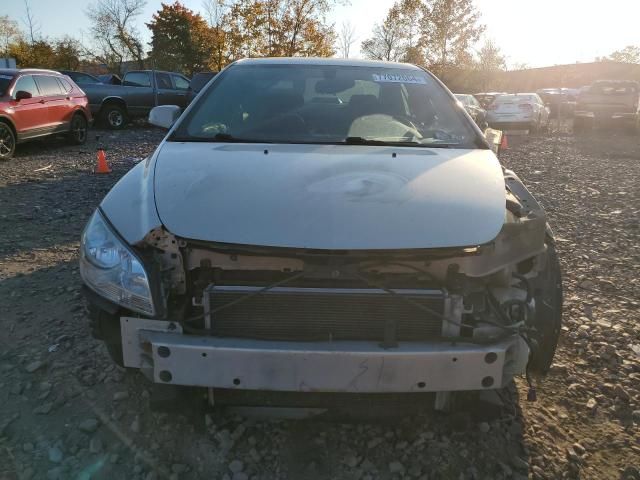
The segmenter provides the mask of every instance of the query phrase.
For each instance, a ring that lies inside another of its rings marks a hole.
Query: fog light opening
[[[494,383],[494,378],[490,376],[487,376],[482,379],[482,386],[486,388],[487,388],[491,387]]]
[[[488,364],[492,364],[496,361],[498,357],[497,353],[493,352],[490,352],[485,355],[485,362]]]
[[[160,372],[159,375],[160,380],[166,383],[171,382],[172,378],[172,374],[168,371],[164,370]]]
[[[426,383],[427,382],[421,381],[417,383],[417,387],[420,389],[424,389],[426,387]]]
[[[160,357],[166,358],[170,356],[171,352],[169,348],[165,346],[161,346],[157,348],[157,352]]]
[[[239,378],[234,378],[233,380],[233,384],[236,386],[240,385],[241,382]]]

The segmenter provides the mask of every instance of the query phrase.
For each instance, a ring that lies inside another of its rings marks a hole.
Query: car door
[[[19,140],[26,139],[43,133],[49,130],[50,126],[50,122],[48,112],[48,108],[44,99],[41,95],[32,75],[21,75],[16,81],[11,94],[14,113],[13,118]],[[16,95],[18,91],[22,91],[30,93],[32,97],[27,99],[17,100]]]
[[[49,124],[53,132],[68,130],[71,116],[70,99],[64,91],[55,76],[49,75],[39,74],[34,76],[38,88],[43,96],[48,108],[48,112]]]
[[[174,91],[172,82],[169,74],[164,72],[155,72],[155,76],[158,99],[158,105],[178,105],[178,100],[176,96]]]
[[[155,104],[154,93],[151,82],[151,74],[147,71],[133,71],[126,74],[123,79],[123,84],[126,88],[126,93],[127,109],[130,114],[137,116],[142,115],[146,115]]]
[[[176,97],[178,102],[177,105],[183,108],[187,106],[189,102],[189,87],[190,83],[189,80],[181,75],[175,74],[171,74],[171,77]]]

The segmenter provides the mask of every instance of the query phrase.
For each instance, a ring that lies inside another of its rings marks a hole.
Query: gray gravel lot
[[[528,478],[640,479],[640,154],[640,139],[601,131],[585,137],[554,135],[511,140],[512,148],[503,155],[503,163],[516,171],[546,208],[557,236],[564,276],[565,308],[563,335],[553,371],[538,387],[538,402],[528,404],[523,381],[502,393],[506,403],[501,407],[464,408],[447,417],[427,412],[401,417],[383,415],[377,419],[355,417],[347,421],[268,421],[242,417],[222,410],[210,413],[201,429],[188,415],[152,413],[148,410],[149,388],[140,376],[128,374],[111,363],[101,343],[91,339],[80,288],[77,260],[78,238],[86,220],[110,187],[136,162],[148,155],[162,138],[162,131],[140,127],[115,133],[100,132],[114,171],[111,175],[92,175],[96,140],[80,148],[49,141],[21,146],[16,158],[0,166],[0,479],[274,479],[477,479]]]

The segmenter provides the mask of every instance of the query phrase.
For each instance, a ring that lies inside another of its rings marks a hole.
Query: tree
[[[205,12],[206,19],[211,30],[211,51],[209,61],[209,67],[215,71],[220,71],[228,63],[229,47],[228,42],[230,37],[225,29],[224,25],[228,17],[228,5],[222,0],[203,0],[203,5]]]
[[[9,56],[15,58],[18,65],[22,68],[56,68],[56,57],[54,47],[45,39],[40,39],[33,42],[29,42],[24,38],[20,38],[9,46]]]
[[[399,61],[404,52],[403,32],[397,18],[397,11],[393,7],[388,13],[383,22],[374,26],[371,37],[362,42],[361,49],[364,54],[367,58],[375,60],[394,61]]]
[[[174,4],[168,5],[163,3],[160,10],[153,15],[151,21],[145,25],[151,30],[152,38],[150,44],[152,48],[151,53],[157,68],[167,70],[184,72],[190,76],[195,72],[205,70],[208,65],[211,52],[211,43],[212,33],[210,28],[200,14],[195,13],[176,0]]]
[[[323,57],[332,56],[335,52],[333,47],[336,35],[332,25],[327,24],[326,16],[334,0],[236,0],[230,7],[225,19],[229,61],[239,58],[257,56],[318,56]]]
[[[40,25],[36,20],[31,10],[30,5],[28,0],[24,0],[25,10],[25,17],[23,20],[27,28],[27,32],[29,35],[30,42],[33,44],[37,41],[36,40],[40,35]]]
[[[607,58],[612,61],[628,63],[635,64],[640,64],[640,46],[628,46],[620,50],[614,52]]]
[[[335,53],[333,46],[336,35],[332,25],[326,24],[326,15],[333,4],[332,0],[262,0],[261,4],[266,16],[264,26],[266,26],[267,42],[266,49],[263,53],[269,56],[317,56],[324,57],[331,56]]]
[[[355,34],[355,29],[353,25],[349,22],[343,22],[338,38],[338,49],[344,59],[349,58],[352,45],[356,42]]]
[[[82,62],[83,57],[88,56],[88,53],[80,41],[69,36],[65,36],[55,41],[53,45],[55,68],[67,70],[77,70]]]
[[[468,64],[472,61],[471,46],[478,41],[485,28],[478,23],[480,15],[473,4],[473,0],[424,0],[424,10],[422,29],[423,40],[427,56],[432,68],[441,70],[449,66],[458,66]]]
[[[13,20],[7,15],[0,16],[0,57],[5,57],[9,56],[8,53],[9,45],[18,39],[21,33],[17,22]]]
[[[106,63],[120,71],[122,63],[128,60],[135,60],[140,68],[144,68],[144,54],[140,35],[133,23],[143,10],[147,0],[96,0],[86,11],[92,25],[91,29],[97,43],[98,51],[97,56],[99,61]]]
[[[479,76],[479,90],[485,90],[498,82],[499,73],[505,70],[506,66],[506,60],[500,49],[493,40],[487,38],[478,53],[478,58],[476,66]]]

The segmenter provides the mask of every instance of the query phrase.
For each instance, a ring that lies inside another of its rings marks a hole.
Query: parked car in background
[[[505,94],[497,96],[487,110],[487,119],[491,127],[499,129],[516,128],[527,129],[533,131],[537,131],[547,126],[549,119],[550,111],[538,94],[532,93],[518,93],[516,94]]]
[[[596,124],[615,123],[635,132],[639,128],[640,116],[640,83],[633,81],[614,81],[605,80],[596,82],[587,89],[583,90],[578,97],[574,118],[574,130],[580,130],[589,128]]]
[[[484,131],[488,127],[488,123],[486,117],[486,113],[485,109],[481,106],[480,102],[472,95],[468,94],[454,94],[458,100],[473,119],[480,129]]]
[[[190,81],[188,93],[188,103],[190,103],[204,87],[210,80],[216,76],[218,72],[200,72],[194,74]]]
[[[87,94],[92,113],[110,129],[120,129],[125,127],[132,118],[146,117],[153,106],[170,104],[185,107],[188,103],[189,79],[179,73],[147,70],[127,72],[122,79],[122,85],[92,84],[83,85],[83,89]]]
[[[574,113],[578,94],[578,89],[560,88],[546,88],[536,91],[550,111],[550,118],[572,118]]]
[[[545,212],[514,173],[503,168],[481,133],[434,75],[413,65],[358,60],[279,58],[235,61],[208,84],[184,115],[179,106],[155,106],[149,122],[171,130],[147,162],[141,162],[115,185],[92,216],[81,237],[80,269],[95,335],[104,340],[115,362],[138,370],[173,394],[186,385],[220,405],[237,401],[317,407],[337,395],[412,394],[446,409],[453,391],[497,390],[510,384],[515,374],[549,370],[561,328],[562,293],[559,264]]]
[[[481,105],[486,111],[491,104],[499,94],[500,95],[506,94],[506,92],[488,92],[486,93],[477,93],[472,95],[477,99]]]
[[[71,144],[82,144],[86,141],[88,127],[92,119],[87,98],[81,89],[68,77],[54,71],[34,69],[0,69],[0,159],[4,160],[12,157],[18,144],[33,139],[51,135],[64,134]]]
[[[103,83],[99,78],[93,75],[87,73],[75,71],[61,70],[58,72],[69,77],[79,86],[81,87],[88,84],[99,84]]]

